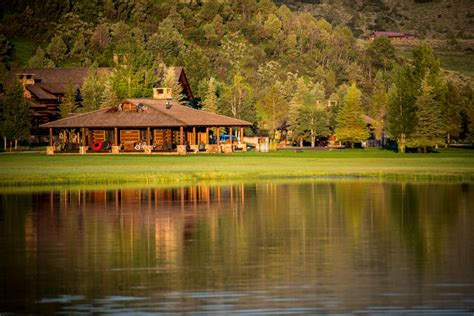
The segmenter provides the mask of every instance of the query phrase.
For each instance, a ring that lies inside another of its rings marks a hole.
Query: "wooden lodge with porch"
[[[185,154],[191,152],[209,152],[214,153],[246,150],[246,146],[243,142],[244,128],[251,127],[251,123],[238,119],[194,109],[189,107],[178,104],[171,99],[171,88],[154,88],[153,99],[126,99],[116,106],[71,116],[41,125],[41,128],[49,128],[49,145],[47,149],[47,154],[62,153],[116,153],[168,153]],[[233,135],[225,141],[221,141],[221,130],[226,130],[227,135]]]

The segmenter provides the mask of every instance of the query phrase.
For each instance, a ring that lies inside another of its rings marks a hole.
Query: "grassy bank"
[[[250,179],[312,177],[342,177],[346,176],[369,177],[388,179],[428,179],[437,180],[474,181],[474,152],[467,150],[443,150],[435,154],[399,154],[383,150],[373,149],[367,150],[312,151],[299,152],[291,151],[281,151],[274,153],[258,153],[252,152],[227,155],[150,156],[140,155],[63,155],[47,156],[43,154],[0,154],[0,186],[5,187],[12,186],[78,184],[172,183],[204,181],[221,181]]]

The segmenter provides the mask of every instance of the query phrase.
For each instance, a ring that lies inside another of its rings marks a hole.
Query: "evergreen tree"
[[[388,131],[392,137],[397,140],[398,146],[400,152],[405,152],[407,141],[415,129],[417,117],[416,116],[416,108],[415,104],[417,93],[416,89],[417,89],[416,81],[409,66],[404,66],[406,67],[397,68],[394,73],[394,84],[389,94],[389,103],[387,116],[388,126]]]
[[[59,110],[61,118],[67,117],[70,114],[75,112],[77,108],[76,96],[76,92],[75,92],[71,81],[69,81],[68,84],[66,91],[62,100],[59,106]]]
[[[337,126],[335,132],[337,138],[342,142],[351,142],[352,149],[354,146],[354,142],[358,142],[365,141],[369,136],[366,124],[363,119],[363,111],[361,101],[361,91],[356,86],[354,82],[348,90],[346,95],[344,98],[344,104],[337,116]]]
[[[303,141],[308,138],[308,131],[307,127],[309,124],[307,120],[308,116],[304,108],[305,103],[305,99],[309,92],[309,90],[303,78],[298,78],[297,81],[296,88],[290,102],[289,107],[288,122],[291,128],[291,140],[298,142],[301,147],[303,146]]]
[[[310,132],[310,137],[311,147],[315,147],[317,137],[324,137],[328,136],[330,132],[329,125],[329,115],[327,111],[326,104],[324,89],[323,85],[321,83],[317,83],[313,88],[310,93],[309,97],[306,104],[304,108],[307,113],[308,119],[308,129]]]
[[[104,79],[100,77],[97,73],[97,67],[94,63],[89,69],[87,77],[86,77],[82,86],[81,93],[83,101],[82,102],[82,110],[86,112],[95,110],[100,108],[103,101],[103,95],[105,87]]]
[[[10,149],[11,147],[12,141],[25,140],[29,138],[31,125],[32,113],[29,103],[25,100],[23,95],[24,89],[19,82],[14,82],[16,83],[6,90],[6,96],[2,102],[1,132],[5,138],[10,141]]]
[[[108,108],[117,106],[120,102],[117,96],[117,93],[114,87],[114,86],[113,82],[111,78],[108,78],[104,83],[104,87],[103,92],[101,96],[101,99],[100,108]]]
[[[61,36],[55,35],[52,39],[47,49],[49,55],[57,65],[59,63],[62,61],[67,57],[66,52],[67,54],[67,47],[63,40]]]
[[[445,128],[441,115],[439,107],[434,98],[433,88],[428,84],[428,74],[422,82],[421,93],[416,99],[417,113],[417,123],[413,134],[408,143],[408,145],[415,147],[423,147],[425,153],[428,146],[435,146],[444,142]]]
[[[203,105],[202,109],[205,111],[218,114],[217,113],[219,112],[218,105],[217,88],[215,80],[212,76],[208,81],[208,86],[204,101],[203,100]]]
[[[35,55],[34,55],[30,58],[28,62],[28,66],[32,68],[50,68],[55,66],[53,62],[53,61],[46,57],[45,53],[42,48],[38,45]]]
[[[163,86],[167,88],[171,88],[172,90],[172,97],[173,101],[179,103],[177,104],[186,105],[185,95],[183,93],[183,89],[180,83],[176,77],[175,71],[174,67],[170,67],[166,69],[165,77],[163,81]]]

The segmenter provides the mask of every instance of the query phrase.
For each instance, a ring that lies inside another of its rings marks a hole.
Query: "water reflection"
[[[469,314],[474,310],[474,216],[471,204],[474,192],[470,184],[373,183],[358,181],[273,183],[93,191],[66,191],[0,196],[0,312],[98,312],[193,312],[212,313],[220,311],[249,314],[351,313],[376,314],[382,311],[391,314]]]

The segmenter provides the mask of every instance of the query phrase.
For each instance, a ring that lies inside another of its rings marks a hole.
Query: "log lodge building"
[[[189,152],[209,152],[213,153],[226,152],[232,152],[236,150],[246,150],[246,146],[243,142],[244,127],[251,127],[251,123],[238,119],[194,109],[189,107],[177,104],[172,98],[172,92],[170,88],[153,88],[153,99],[126,99],[116,106],[85,113],[78,114],[40,125],[41,128],[49,129],[49,144],[47,154],[62,153],[148,153],[170,153],[185,154]],[[221,140],[221,130],[227,130],[230,136],[225,142]]]

